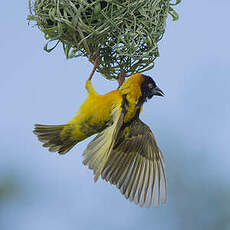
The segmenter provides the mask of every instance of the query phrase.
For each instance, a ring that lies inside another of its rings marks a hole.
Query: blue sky
[[[87,96],[83,85],[93,67],[85,58],[66,60],[60,46],[60,48],[49,54],[42,51],[45,42],[39,30],[27,25],[26,18],[28,11],[27,1],[4,1],[1,6],[4,10],[0,15],[1,34],[0,41],[1,54],[0,101],[1,114],[0,125],[0,157],[0,180],[6,176],[16,178],[19,191],[0,204],[0,229],[30,230],[51,229],[61,230],[66,229],[138,229],[143,228],[147,230],[154,229],[193,229],[230,229],[230,211],[229,207],[230,197],[229,168],[230,106],[230,60],[229,1],[202,1],[184,1],[177,7],[180,17],[179,21],[173,23],[169,17],[165,35],[160,44],[160,55],[153,70],[146,73],[154,78],[159,86],[167,95],[163,98],[154,98],[144,105],[144,110],[141,117],[153,130],[164,155],[168,182],[168,201],[166,205],[149,209],[141,208],[126,200],[115,187],[101,180],[94,184],[92,174],[82,163],[82,153],[89,140],[80,143],[65,156],[59,156],[44,149],[32,133],[33,123],[54,124],[63,124],[74,116],[78,108]],[[102,94],[118,87],[116,82],[106,80],[96,73],[93,80],[96,90]]]

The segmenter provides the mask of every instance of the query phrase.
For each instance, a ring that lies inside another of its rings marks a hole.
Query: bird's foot
[[[97,57],[94,62],[93,62],[91,58],[89,58],[89,61],[94,64],[93,70],[92,70],[88,79],[90,82],[99,64],[99,62],[100,58],[98,57]]]
[[[125,80],[126,74],[122,71],[121,71],[117,79],[118,83],[118,88],[116,89],[119,89],[121,87]]]

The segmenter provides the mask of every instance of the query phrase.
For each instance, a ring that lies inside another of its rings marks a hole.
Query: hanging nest
[[[158,48],[157,44],[164,34],[166,19],[169,13],[175,20],[179,17],[172,7],[177,4],[182,0],[178,0],[174,3],[170,0],[103,0],[30,0],[29,9],[30,7],[30,14],[27,20],[35,21],[40,30],[44,33],[45,37],[48,41],[44,48],[47,52],[51,52],[60,43],[62,43],[65,54],[67,58],[72,58],[82,56],[88,57],[93,62],[99,55],[100,59],[100,63],[97,70],[109,79],[113,78],[117,78],[121,71],[129,75],[138,72],[142,72],[153,68],[155,59],[159,56]]]

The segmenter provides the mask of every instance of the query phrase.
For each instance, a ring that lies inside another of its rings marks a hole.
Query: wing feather
[[[141,169],[142,171],[141,167],[140,160],[141,157],[139,155],[139,162],[137,170],[137,173],[135,178],[134,183],[132,190],[130,199],[133,201],[135,198],[135,194],[136,196],[137,189],[139,182],[141,174]]]
[[[135,159],[135,155],[125,155],[126,157],[127,158],[123,161],[121,169],[119,170],[118,171],[115,178],[114,179],[114,185],[115,183],[120,190],[121,187],[124,183],[126,179],[126,175],[127,175],[131,166],[131,163],[129,163]]]
[[[133,201],[141,206],[145,205],[147,208],[152,204],[157,207],[160,203],[160,198],[164,204],[166,200],[166,180],[164,162],[163,158],[155,140],[154,136],[149,127],[138,119],[129,124],[129,134],[128,138],[123,128],[121,128],[115,144],[102,171],[102,178],[117,186],[125,197],[131,201]]]
[[[119,156],[115,157],[115,155],[112,155],[111,157],[111,161],[109,162],[108,163],[101,176],[103,176],[101,177],[107,181],[112,177],[116,170],[117,171],[119,167],[119,166],[125,157],[125,155],[118,153],[117,155]]]
[[[88,165],[89,168],[93,170],[95,176],[94,179],[96,182],[97,180],[103,171],[105,167],[115,143],[118,134],[121,127],[123,123],[124,114],[122,111],[121,106],[116,106],[113,110],[111,114],[113,121],[112,125],[109,126],[96,136],[88,145],[86,149],[83,154],[84,157],[83,164]]]
[[[144,202],[146,205],[147,199],[147,195],[149,187],[150,177],[151,176],[150,173],[150,162],[151,161],[147,160],[147,166],[148,164],[147,169],[147,176],[145,178],[146,182],[145,180],[144,196]]]
[[[130,191],[132,188],[132,183],[135,178],[135,175],[137,174],[135,174],[138,163],[138,157],[136,154],[134,161],[132,163],[132,167],[129,171],[129,172],[126,177],[126,183],[124,185],[124,194],[127,199],[129,198],[129,197],[128,193],[129,195],[131,191]]]
[[[161,180],[162,186],[162,193],[161,191],[162,195],[162,203],[166,203],[167,197],[167,193],[166,182],[165,167],[163,157],[164,156],[160,155],[160,162],[161,168],[160,166],[161,170],[161,175],[163,175],[162,182]]]
[[[132,171],[136,160],[137,156],[130,155],[129,158],[132,159],[128,161],[128,166],[126,166],[126,169],[123,174],[123,181],[122,179],[121,183],[122,184],[120,190],[122,194],[125,194],[126,190],[128,186],[129,181],[132,175]]]
[[[138,191],[136,195],[137,195],[136,203],[140,205],[141,207],[142,205],[140,199],[141,201],[141,195],[144,181],[143,177],[144,179],[145,167],[145,162],[142,158],[141,160],[142,163],[141,174],[138,185]]]
[[[128,188],[127,189],[126,197],[128,200],[129,198],[131,202],[132,199],[131,192],[132,192],[133,186],[135,182],[137,175],[137,174],[139,170],[139,155],[138,158],[137,157],[135,163],[134,167],[134,171],[132,173],[132,180],[129,184]]]
[[[156,177],[155,173],[156,175],[155,170],[155,162],[151,161],[151,182],[150,197],[150,204],[149,204],[150,206],[153,202],[153,194],[155,183],[155,177]]]

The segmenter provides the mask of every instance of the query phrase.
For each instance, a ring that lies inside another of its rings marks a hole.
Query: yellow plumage
[[[75,145],[79,142],[94,134],[99,133],[89,144],[83,154],[84,158],[83,163],[93,170],[95,175],[95,182],[100,176],[104,179],[117,186],[127,199],[133,200],[142,206],[145,203],[147,207],[152,203],[159,204],[160,200],[160,194],[164,193],[162,198],[165,202],[166,195],[164,167],[163,159],[150,129],[139,118],[143,103],[154,95],[162,96],[163,94],[150,77],[140,74],[135,74],[125,81],[121,88],[110,92],[104,95],[99,95],[93,88],[91,81],[87,81],[85,87],[88,92],[88,96],[79,109],[76,116],[70,121],[64,125],[35,125],[34,133],[37,135],[39,140],[44,143],[43,146],[48,147],[50,151],[56,151],[60,154],[65,154]],[[158,194],[154,194],[154,187]],[[163,188],[163,193],[160,188]]]
[[[136,112],[136,105],[141,95],[140,85],[143,80],[143,75],[135,74],[130,77],[122,86],[121,89],[112,91],[104,95],[97,94],[92,85],[91,81],[88,80],[85,87],[88,92],[88,97],[79,109],[76,116],[69,122],[67,124],[73,128],[72,137],[77,140],[81,139],[82,140],[86,138],[91,134],[97,133],[98,125],[102,128],[106,126],[106,122],[108,122],[111,118],[111,112],[113,108],[117,106],[120,107],[122,102],[122,95],[127,94],[127,99],[129,102],[129,107],[125,116],[124,121],[125,122],[129,121],[133,117]],[[82,126],[87,128],[89,133],[85,134],[82,128]],[[97,126],[94,130],[94,126]],[[61,134],[64,135],[64,132]]]
[[[91,133],[91,135],[98,132],[98,129],[102,129],[106,126],[106,122],[108,122],[111,118],[111,111],[113,107],[118,106],[122,102],[122,98],[120,92],[116,90],[104,95],[97,94],[93,88],[91,81],[86,81],[86,88],[88,92],[88,97],[79,109],[76,116],[70,121],[66,124],[72,126],[73,130],[72,134],[72,138],[77,140],[81,137],[84,138],[80,140],[87,138]]]

